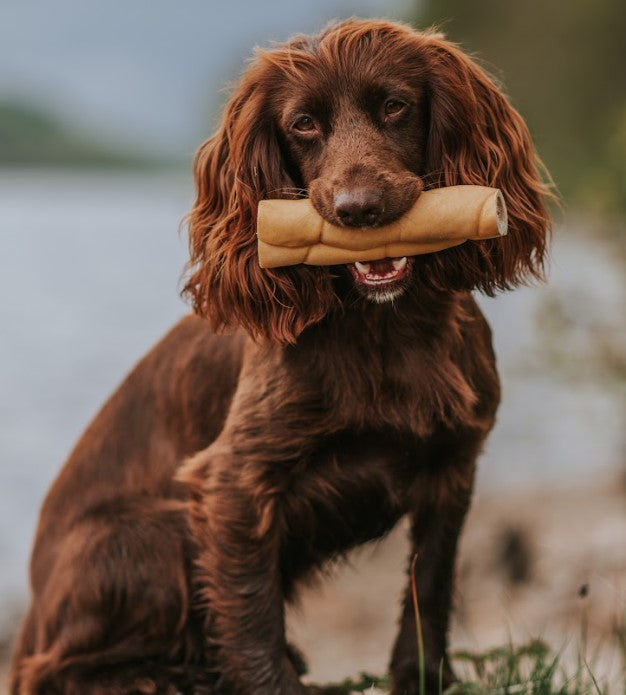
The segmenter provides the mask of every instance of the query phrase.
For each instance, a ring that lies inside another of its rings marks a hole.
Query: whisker
[[[442,187],[447,185],[445,179],[451,175],[456,175],[458,179],[455,183],[457,184],[462,182],[467,175],[467,172],[459,168],[450,168],[446,169],[436,169],[428,172],[420,176],[424,185],[424,190],[430,190],[434,188]],[[484,182],[476,181],[471,182],[475,185],[489,185],[489,182],[485,180]]]
[[[268,195],[278,194],[287,195],[292,195],[298,198],[308,198],[308,192],[306,189],[298,187],[279,187],[281,188],[272,189],[267,192]]]

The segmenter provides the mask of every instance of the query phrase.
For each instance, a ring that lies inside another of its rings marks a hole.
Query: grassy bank
[[[561,654],[553,652],[543,641],[536,640],[519,647],[509,645],[495,648],[486,652],[476,653],[464,651],[453,654],[452,658],[459,681],[443,692],[450,695],[615,695],[626,692],[626,677],[622,677],[622,683],[607,684],[599,682],[593,671],[593,667],[581,654],[577,668],[569,669],[561,663]],[[358,680],[349,679],[323,688],[326,695],[346,695],[357,692],[362,693],[387,692],[389,685],[389,678],[363,673]],[[626,667],[626,650],[623,655],[623,667]],[[626,643],[621,641],[624,648]]]

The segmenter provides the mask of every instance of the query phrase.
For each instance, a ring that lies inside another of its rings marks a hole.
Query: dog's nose
[[[383,211],[382,194],[380,190],[373,188],[355,188],[353,189],[340,191],[334,196],[335,213],[342,223],[348,226],[358,227],[375,225],[378,221]]]

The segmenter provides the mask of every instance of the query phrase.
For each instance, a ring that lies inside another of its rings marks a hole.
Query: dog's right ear
[[[503,93],[480,66],[456,46],[439,35],[426,33],[416,35],[416,46],[422,62],[426,66],[430,117],[427,151],[427,171],[434,186],[469,184],[501,188],[508,209],[509,233],[505,238],[463,245],[442,253],[432,260],[432,276],[440,269],[446,286],[457,284],[463,289],[477,288],[490,295],[497,290],[510,289],[532,278],[542,278],[544,262],[551,222],[546,203],[555,197],[541,177],[545,170],[537,155],[527,126]]]
[[[334,296],[327,272],[311,267],[261,269],[258,262],[256,228],[257,206],[261,199],[287,197],[286,190],[294,187],[278,136],[277,128],[269,103],[269,92],[282,80],[275,64],[290,62],[281,54],[289,52],[287,47],[263,53],[249,68],[225,108],[221,124],[216,134],[201,146],[195,158],[194,169],[197,197],[188,219],[190,256],[188,277],[183,292],[191,299],[196,313],[209,319],[214,329],[241,326],[254,338],[292,344],[304,328],[322,319],[332,304]]]

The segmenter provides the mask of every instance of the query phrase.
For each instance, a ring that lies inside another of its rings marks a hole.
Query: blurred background
[[[239,75],[254,45],[284,40],[294,33],[315,33],[332,18],[383,16],[424,28],[434,24],[475,56],[499,80],[526,121],[561,194],[549,283],[481,302],[493,327],[503,382],[503,402],[498,423],[482,459],[475,502],[463,544],[452,646],[482,650],[509,638],[545,637],[557,648],[578,643],[581,616],[603,680],[613,683],[622,669],[626,588],[626,341],[625,232],[626,221],[626,4],[621,0],[533,0],[509,4],[494,0],[319,0],[307,2],[232,0],[228,2],[145,0],[53,0],[1,0],[0,23],[0,289],[2,293],[0,357],[0,654],[5,658],[28,596],[27,559],[41,499],[80,432],[133,363],[188,309],[178,297],[187,244],[180,222],[192,203],[191,161],[195,148],[213,131],[228,83]],[[384,671],[397,611],[404,561],[403,529],[386,543],[360,553],[333,585],[312,592],[290,619],[290,629],[310,653],[313,678],[339,678],[361,670]]]

